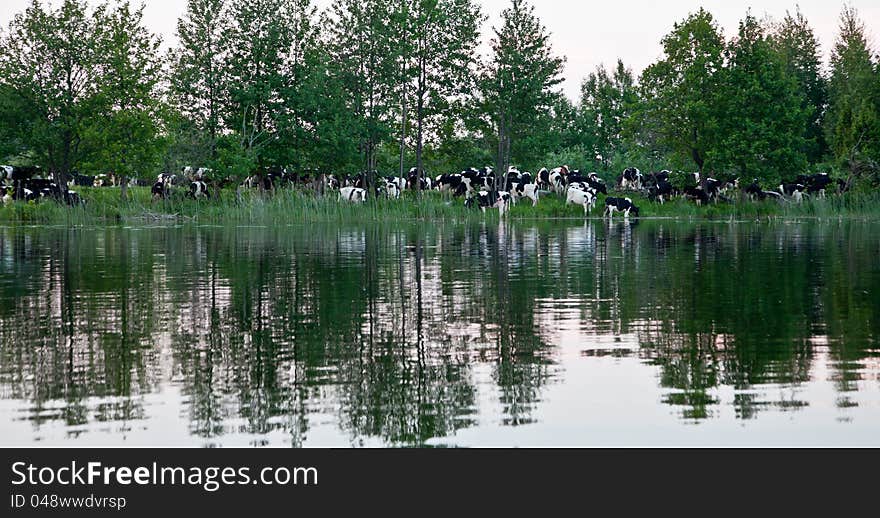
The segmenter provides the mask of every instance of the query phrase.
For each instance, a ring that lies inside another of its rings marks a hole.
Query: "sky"
[[[736,33],[738,23],[750,7],[755,16],[780,19],[799,6],[819,37],[826,58],[836,36],[839,13],[845,3],[841,1],[811,0],[716,1],[654,0],[585,1],[581,0],[533,0],[536,12],[551,34],[551,41],[556,53],[567,58],[562,88],[571,99],[578,99],[581,81],[600,64],[612,67],[620,57],[636,74],[663,55],[659,40],[679,21],[702,6],[713,14],[727,37]],[[152,30],[162,35],[166,46],[174,44],[177,18],[184,12],[186,0],[146,0],[145,21]],[[871,41],[877,50],[876,31],[880,31],[880,0],[849,0],[866,23]],[[491,27],[500,25],[500,12],[509,5],[510,0],[478,0],[488,18],[481,37],[487,43],[491,35]],[[31,0],[0,0],[0,24],[5,28],[14,15],[28,5]],[[321,9],[330,4],[332,0],[313,0]],[[56,4],[59,0],[43,0]],[[99,0],[88,0],[96,5]]]

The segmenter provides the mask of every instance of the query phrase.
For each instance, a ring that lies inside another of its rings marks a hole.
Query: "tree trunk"
[[[424,108],[424,99],[426,87],[426,65],[424,57],[420,57],[419,64],[418,94],[417,103],[417,145],[416,150],[417,184],[417,189],[420,194],[422,189],[423,163],[423,130]],[[424,42],[421,46],[424,47]],[[425,52],[423,47],[422,52]]]

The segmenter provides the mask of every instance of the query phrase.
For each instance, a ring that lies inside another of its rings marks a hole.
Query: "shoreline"
[[[397,200],[370,198],[366,204],[350,204],[338,201],[335,195],[323,197],[302,191],[286,190],[270,195],[245,191],[239,203],[233,190],[223,191],[218,199],[194,200],[178,196],[170,200],[152,202],[148,188],[129,187],[129,200],[121,200],[118,188],[76,188],[86,202],[84,207],[63,206],[52,201],[33,203],[17,202],[0,207],[0,225],[107,226],[135,223],[202,224],[274,224],[335,222],[341,223],[388,222],[402,221],[421,222],[443,221],[462,222],[496,221],[500,219],[496,209],[482,210],[465,208],[462,199],[434,192],[425,192],[419,198],[410,191]],[[689,201],[678,199],[662,204],[654,203],[635,193],[613,193],[610,195],[631,197],[642,213],[640,217],[630,217],[629,221],[671,221],[740,223],[798,219],[831,220],[839,219],[880,220],[880,195],[856,193],[829,196],[825,199],[806,200],[801,203],[768,201],[754,202],[741,199],[731,203],[719,203],[701,207]],[[512,207],[503,219],[511,221],[602,221],[602,198],[588,216],[579,205],[565,205],[563,198],[549,194],[534,208],[527,199]],[[612,221],[624,221],[623,215],[615,214]]]

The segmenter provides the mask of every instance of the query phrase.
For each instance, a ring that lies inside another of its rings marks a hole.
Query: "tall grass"
[[[340,203],[336,194],[321,196],[294,190],[283,190],[271,196],[248,190],[238,196],[234,190],[224,190],[218,198],[207,200],[193,200],[180,195],[161,201],[152,201],[149,188],[130,188],[128,200],[121,200],[119,188],[79,188],[78,192],[88,201],[84,207],[65,207],[52,202],[30,203],[16,203],[0,207],[0,222],[19,223],[79,225],[166,220],[208,223],[233,223],[284,224],[310,222],[346,222],[410,220],[437,220],[456,221],[498,219],[498,211],[490,210],[484,214],[479,210],[465,208],[461,198],[453,198],[434,192],[415,193],[407,191],[399,200],[371,199],[365,204]],[[851,193],[843,196],[830,196],[826,199],[809,199],[800,204],[774,201],[754,202],[742,200],[699,207],[690,201],[679,199],[661,205],[634,194],[626,194],[639,207],[641,218],[671,218],[693,220],[746,220],[799,217],[823,218],[846,217],[880,218],[880,193]],[[528,199],[511,208],[510,219],[584,219],[583,207],[564,204],[564,198],[551,194],[543,197],[535,208]],[[588,217],[602,217],[603,202],[601,198]]]

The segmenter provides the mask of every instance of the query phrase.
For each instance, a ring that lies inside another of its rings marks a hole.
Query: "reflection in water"
[[[241,228],[0,229],[0,415],[5,443],[101,444],[408,445],[439,444],[650,444],[692,441],[689,424],[723,425],[709,440],[724,444],[735,432],[759,443],[769,432],[747,424],[780,415],[815,433],[814,442],[833,444],[847,439],[848,429],[879,432],[880,337],[880,233],[875,225],[855,223],[751,225],[616,222],[485,225]]]

